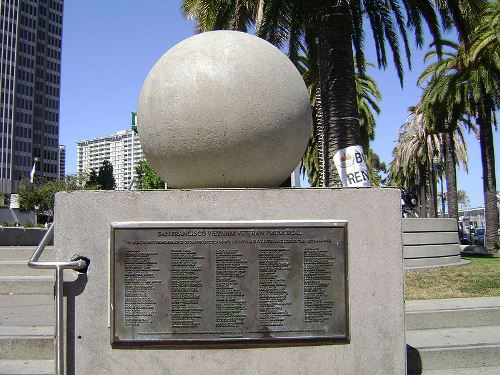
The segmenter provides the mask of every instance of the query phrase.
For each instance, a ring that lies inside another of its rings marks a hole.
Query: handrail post
[[[76,256],[75,260],[64,262],[40,262],[39,259],[46,246],[53,235],[54,231],[54,224],[52,224],[28,262],[28,266],[32,268],[43,269],[55,269],[55,288],[54,292],[55,304],[55,315],[56,321],[54,347],[55,353],[55,375],[64,375],[65,371],[64,324],[64,296],[63,292],[64,280],[64,269],[80,270],[85,273],[89,263],[89,259],[82,257]]]
[[[64,301],[63,289],[64,281],[64,270],[61,266],[56,268],[55,293],[55,307],[56,321],[55,344],[55,371],[57,375],[64,375],[65,371],[64,364],[65,364],[64,357],[64,307],[63,309]]]

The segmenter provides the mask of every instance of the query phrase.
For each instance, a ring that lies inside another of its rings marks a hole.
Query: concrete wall
[[[16,222],[23,224],[28,222],[34,224],[35,220],[35,215],[31,212],[23,212],[18,209],[11,209],[7,207],[0,207],[0,222],[6,221],[7,223],[13,224]]]
[[[407,218],[402,219],[403,241],[403,251],[405,267],[410,268],[432,267],[452,265],[456,265],[461,263],[460,250],[458,234],[457,220],[453,219],[439,218],[434,219],[422,218]]]
[[[68,374],[200,374],[333,374],[370,375],[405,374],[406,349],[404,331],[403,268],[401,230],[400,193],[398,189],[262,189],[139,191],[89,191],[65,192],[56,194],[55,237],[56,258],[67,261],[75,252],[90,257],[91,263],[88,274],[76,277],[74,272],[67,271],[74,281],[66,283],[68,326]],[[223,220],[315,220],[320,219],[348,220],[348,293],[350,320],[350,342],[332,345],[273,347],[257,347],[135,348],[119,349],[111,347],[109,327],[109,244],[110,222],[125,221]]]
[[[0,246],[37,246],[45,234],[48,229],[37,228],[11,227],[0,227]],[[50,241],[49,245],[52,245],[52,241]]]

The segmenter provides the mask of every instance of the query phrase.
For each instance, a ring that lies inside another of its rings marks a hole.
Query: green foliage
[[[373,186],[381,186],[386,183],[386,179],[381,176],[387,173],[387,167],[385,163],[381,162],[379,156],[375,153],[370,148],[366,158],[366,160],[370,178],[370,181]]]
[[[136,172],[138,176],[138,183],[139,189],[164,189],[165,185],[164,181],[161,178],[146,160],[141,160],[136,167]]]
[[[97,172],[93,169],[92,169],[89,175],[88,179],[85,184],[85,188],[88,190],[92,190],[100,188],[99,187],[98,175]]]
[[[99,169],[97,173],[93,168],[86,179],[82,176],[75,176],[75,182],[81,186],[84,185],[86,190],[113,190],[115,187],[115,180],[113,174],[113,166],[109,160],[104,160]]]
[[[301,169],[307,172],[312,186],[322,185],[322,176],[319,171],[322,158],[329,162],[337,147],[334,137],[344,137],[347,142],[356,142],[360,131],[355,122],[343,123],[337,119],[351,117],[353,113],[360,113],[361,143],[367,144],[374,136],[372,111],[377,112],[377,100],[370,79],[362,83],[369,91],[357,86],[358,102],[342,105],[334,95],[327,95],[333,86],[348,88],[353,84],[339,78],[354,76],[354,67],[352,63],[344,63],[354,54],[356,58],[355,63],[358,73],[364,78],[366,65],[364,51],[365,30],[370,30],[373,37],[378,67],[387,68],[390,53],[398,76],[402,85],[404,54],[409,66],[411,53],[409,37],[413,34],[417,47],[421,48],[424,41],[424,27],[428,28],[440,55],[441,51],[440,29],[456,27],[462,40],[466,40],[479,11],[484,8],[487,0],[398,1],[365,0],[355,1],[251,0],[247,1],[231,0],[182,0],[182,7],[184,14],[195,21],[197,31],[202,32],[211,30],[230,29],[244,31],[255,30],[257,35],[280,48],[286,49],[291,60],[300,70],[301,64],[301,50],[308,50],[308,56],[313,62],[320,61],[324,72],[320,75],[315,64],[310,64],[310,74],[303,75],[312,98],[318,94],[317,86],[321,86],[322,103],[312,103],[314,107],[323,109],[324,124],[318,124],[319,114],[314,115],[312,134]],[[317,148],[319,127],[327,127],[329,135],[324,150]],[[352,27],[331,32],[329,27],[339,15]],[[335,45],[353,45],[338,54],[332,54],[330,46]],[[334,117],[330,115],[332,108],[342,108]],[[325,72],[332,66],[337,67],[334,75]],[[359,95],[369,94],[360,103]],[[324,181],[329,186],[333,181]],[[365,155],[370,154],[365,147]],[[328,179],[333,179],[330,172]]]
[[[98,185],[101,190],[113,190],[115,187],[115,180],[113,174],[113,167],[109,160],[104,160],[100,168],[99,167],[98,178]]]
[[[18,192],[19,194],[21,210],[28,211],[47,212],[51,216],[53,216],[54,200],[55,193],[65,190],[64,182],[55,180],[43,183],[39,185],[35,184],[27,183],[19,188]]]
[[[65,191],[78,190],[82,189],[82,185],[76,182],[82,177],[67,175],[66,181],[54,180],[49,181],[39,184],[33,184],[27,181],[18,189],[21,210],[28,211],[36,211],[40,213],[46,213],[53,218],[54,200],[55,194],[60,191]]]

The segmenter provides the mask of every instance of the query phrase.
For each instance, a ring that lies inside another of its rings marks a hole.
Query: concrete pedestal
[[[56,197],[56,229],[55,238],[56,258],[67,261],[75,252],[91,259],[89,273],[78,277],[70,270],[66,286],[68,325],[68,374],[118,374],[122,373],[143,374],[344,374],[405,374],[406,353],[404,327],[403,270],[400,203],[400,192],[395,189],[236,189],[230,190],[117,191],[99,192],[83,191],[59,193]],[[348,280],[350,315],[350,342],[333,345],[305,346],[199,349],[145,348],[115,349],[110,346],[109,321],[109,243],[110,223],[123,221],[226,220],[317,220],[321,219],[348,220]]]

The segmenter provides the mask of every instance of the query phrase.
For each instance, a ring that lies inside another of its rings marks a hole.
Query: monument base
[[[315,374],[404,374],[406,353],[404,321],[403,268],[400,203],[400,194],[398,189],[231,189],[227,190],[109,191],[82,191],[58,193],[56,197],[56,221],[55,246],[57,260],[69,260],[76,252],[91,259],[88,274],[79,275],[69,270],[65,284],[67,303],[67,361],[69,374],[115,374],[119,373],[184,374]],[[110,342],[110,239],[111,223],[118,222],[165,221],[239,221],[244,220],[305,220],[347,220],[347,274],[349,339],[333,344],[312,345],[297,343],[282,344],[244,345],[150,346],[115,347]]]

